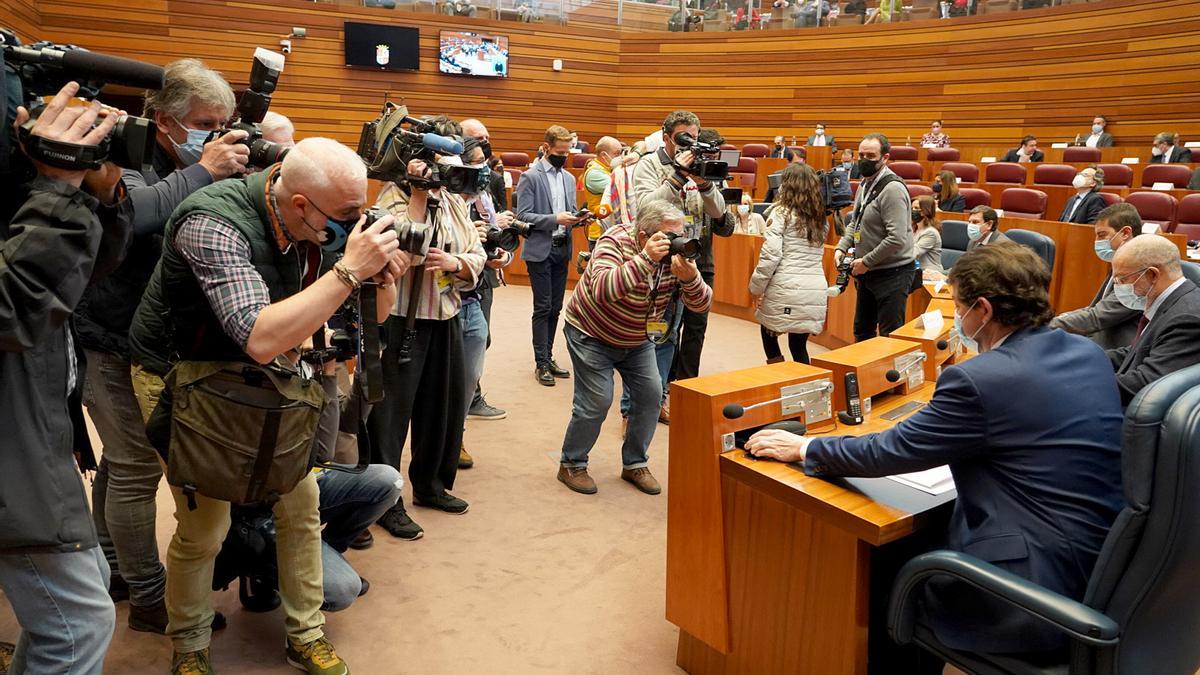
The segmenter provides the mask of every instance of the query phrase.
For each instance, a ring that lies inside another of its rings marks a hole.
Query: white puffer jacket
[[[800,333],[817,334],[822,332],[827,310],[827,284],[822,265],[824,250],[824,233],[821,238],[822,244],[812,245],[794,226],[790,226],[791,214],[784,214],[781,209],[773,208],[768,212],[767,228],[758,263],[749,284],[750,294],[757,296],[762,295],[762,303],[755,315],[759,323],[771,331],[778,333]]]

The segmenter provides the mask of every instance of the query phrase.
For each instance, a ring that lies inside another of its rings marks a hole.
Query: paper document
[[[887,478],[900,483],[918,489],[933,495],[940,495],[955,489],[955,485],[949,467],[944,465],[927,470],[918,472],[889,476]]]
[[[1069,144],[1064,142],[1062,143],[1053,143],[1052,142],[1051,147],[1055,149],[1061,149],[1066,148],[1070,145]]]
[[[931,339],[938,336],[942,331],[944,324],[944,319],[940,311],[935,310],[921,315],[921,325],[923,329],[923,336],[927,339]]]

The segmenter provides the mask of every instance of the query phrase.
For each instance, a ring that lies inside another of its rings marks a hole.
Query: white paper
[[[998,217],[1004,217],[1004,210],[1002,209],[994,209],[994,210]]]
[[[889,479],[933,495],[940,495],[954,490],[955,486],[951,472],[948,466],[943,465],[929,470],[898,475],[888,476]]]
[[[1143,223],[1142,228],[1142,234],[1155,234],[1159,232],[1160,228],[1159,224],[1151,223]]]
[[[941,293],[946,284],[944,280],[938,280],[934,285],[934,293]]]
[[[956,184],[961,184],[963,178],[956,176],[955,179]]]
[[[932,311],[926,313],[921,316],[921,323],[923,327],[924,335],[925,339],[931,339],[941,334],[944,326],[944,319],[940,311]]]
[[[1168,181],[1161,181],[1153,183],[1153,184],[1151,189],[1157,191],[1167,191],[1175,189],[1175,183]]]
[[[1061,143],[1052,143],[1051,147],[1055,149],[1061,149],[1069,147],[1068,143],[1063,142]]]
[[[987,156],[985,157],[981,157],[981,163],[991,163],[996,161],[996,157],[992,156]]]
[[[1137,157],[1126,157],[1121,160],[1121,164],[1136,164],[1140,163],[1140,159]]]
[[[1194,141],[1190,142],[1185,142],[1184,145],[1185,148],[1200,148],[1200,141]]]

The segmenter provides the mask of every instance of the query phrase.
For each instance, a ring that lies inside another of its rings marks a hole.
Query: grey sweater
[[[846,252],[851,248],[856,248],[856,257],[862,260],[869,270],[893,268],[912,263],[915,259],[913,233],[911,227],[911,203],[904,181],[896,181],[885,186],[876,198],[868,204],[863,204],[873,185],[887,175],[895,175],[885,166],[869,182],[864,180],[859,186],[854,205],[856,226],[848,227],[836,249]],[[855,236],[862,233],[857,242]]]

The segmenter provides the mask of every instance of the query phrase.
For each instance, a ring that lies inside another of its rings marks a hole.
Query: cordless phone
[[[844,388],[847,406],[847,411],[838,411],[838,418],[841,423],[849,425],[857,425],[863,423],[862,409],[857,376],[855,372],[847,372],[844,377]]]

